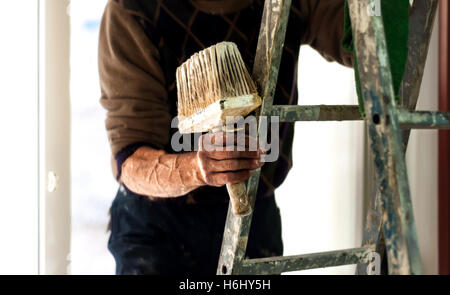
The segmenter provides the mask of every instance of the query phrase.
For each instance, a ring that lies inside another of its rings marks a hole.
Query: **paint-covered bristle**
[[[176,73],[178,97],[178,116],[183,117],[187,117],[205,108],[218,100],[258,93],[257,92],[256,86],[251,77],[236,45],[231,42],[222,42],[196,53],[178,68]]]

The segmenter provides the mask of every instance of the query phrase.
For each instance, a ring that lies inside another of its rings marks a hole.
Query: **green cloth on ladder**
[[[393,85],[397,101],[399,100],[399,92],[404,73],[408,55],[409,18],[409,9],[410,7],[409,0],[372,0],[370,4],[375,5],[372,11],[376,13],[379,9],[376,5],[381,5],[381,12],[383,20],[390,62],[393,81]],[[353,40],[351,22],[348,4],[346,0],[344,28],[344,36],[342,42],[343,49],[353,53],[354,57],[354,64],[356,85],[360,111],[365,118],[364,106],[355,50]]]

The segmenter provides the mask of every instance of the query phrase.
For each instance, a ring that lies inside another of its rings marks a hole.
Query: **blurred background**
[[[0,35],[2,39],[0,50],[0,119],[2,167],[0,171],[1,192],[0,199],[0,274],[114,274],[115,263],[107,248],[108,211],[118,186],[111,173],[109,148],[104,127],[105,113],[99,103],[100,94],[97,67],[98,30],[106,0],[51,0],[45,1],[25,0],[3,2],[0,14]],[[308,253],[357,247],[361,245],[364,220],[364,204],[367,196],[365,127],[363,121],[339,123],[297,123],[294,147],[294,166],[285,182],[275,194],[282,214],[285,255]],[[407,161],[422,257],[425,273],[434,274],[438,272],[437,199],[437,133],[433,131],[413,131],[407,154]],[[357,104],[353,70],[326,61],[310,47],[303,46],[300,51],[298,79],[299,103],[305,105],[328,104]],[[418,109],[437,110],[438,104],[438,28],[436,27],[431,46]],[[355,265],[298,272],[298,274],[354,274]],[[20,18],[13,12],[21,10]]]

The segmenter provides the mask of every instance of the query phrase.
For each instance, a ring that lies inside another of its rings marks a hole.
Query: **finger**
[[[210,160],[208,170],[212,172],[223,172],[230,171],[247,170],[251,170],[259,168],[264,164],[257,159],[234,159],[232,160]]]
[[[220,147],[232,145],[235,146],[235,145],[239,146],[246,147],[246,148],[251,147],[255,150],[257,149],[258,143],[256,138],[245,134],[241,132],[234,133],[232,132],[220,132],[216,133],[208,133],[201,136],[202,142],[198,145],[203,147],[212,146],[220,146]]]
[[[225,172],[211,173],[210,176],[210,180],[213,184],[211,185],[221,186],[227,184],[234,184],[242,182],[246,180],[251,177],[255,170],[239,170],[241,171],[231,172]]]
[[[258,143],[257,138],[246,135],[243,133],[237,133],[233,138],[229,139],[229,136],[224,137],[224,140],[226,140],[225,145],[223,142],[222,145],[225,146],[232,144],[238,147],[243,148],[238,150],[244,150],[257,151],[258,147]]]
[[[236,141],[233,135],[233,133],[222,132],[218,132],[216,133],[207,133],[201,136],[202,144],[203,147],[210,146],[223,146],[227,143],[232,144]]]
[[[211,159],[220,160],[241,159],[259,159],[260,155],[260,151],[238,151],[236,150],[232,151],[228,151],[224,150],[224,151],[213,150],[213,151],[206,152],[207,156]]]

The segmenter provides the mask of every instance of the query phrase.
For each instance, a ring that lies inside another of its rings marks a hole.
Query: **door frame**
[[[439,273],[448,275],[450,272],[450,242],[449,238],[450,234],[450,130],[439,130],[439,145],[438,164],[439,168],[438,187],[438,209],[439,239]],[[450,78],[449,74],[450,70],[450,60],[449,56],[450,50],[450,39],[449,22],[450,6],[447,0],[440,0],[439,47],[439,109],[442,111],[450,111],[450,99],[449,86]]]
[[[39,22],[38,26],[39,42],[38,56],[39,64],[39,127],[39,203],[38,207],[39,221],[39,274],[68,274],[70,262],[70,235],[71,231],[70,204],[70,94],[69,90],[70,72],[69,64],[70,58],[70,17],[68,11],[70,0],[39,0]]]

